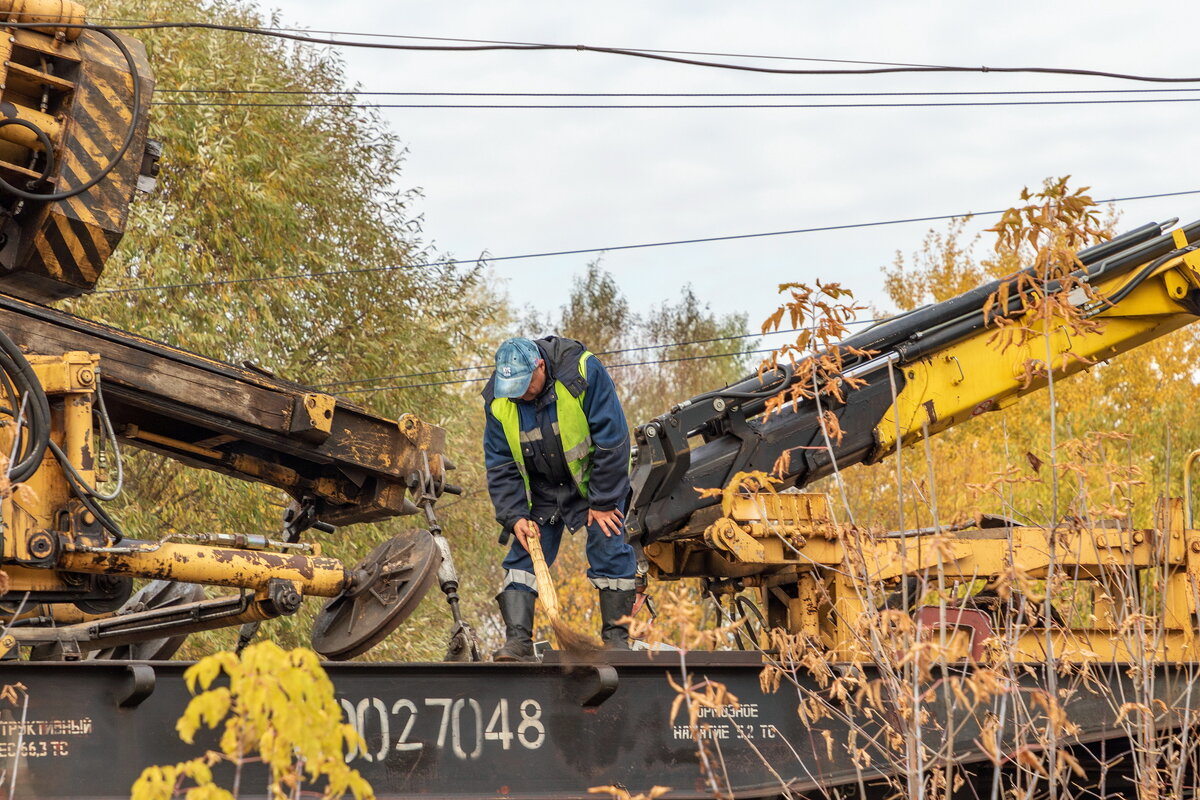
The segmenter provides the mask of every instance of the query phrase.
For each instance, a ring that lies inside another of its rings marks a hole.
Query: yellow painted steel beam
[[[116,547],[66,550],[59,560],[58,568],[69,571],[127,576],[259,589],[265,589],[272,579],[289,580],[303,595],[330,597],[338,595],[350,583],[350,576],[339,560],[330,558],[216,547],[173,542],[126,541]]]
[[[1018,528],[946,533],[935,535],[830,540],[822,538],[805,539],[787,535],[786,525],[774,530],[770,524],[751,523],[739,525],[723,517],[706,531],[705,542],[733,561],[772,567],[786,565],[829,567],[859,564],[858,570],[863,580],[887,580],[939,567],[948,578],[961,579],[999,575],[1013,566],[1032,577],[1043,577],[1050,563],[1050,541],[1045,528]],[[1106,528],[1056,532],[1057,561],[1084,576],[1098,576],[1115,569],[1148,567],[1159,563],[1159,532],[1153,529],[1129,531]],[[667,569],[682,560],[679,555],[666,556],[666,549],[688,547],[684,542],[661,542],[646,546],[646,554]],[[1165,564],[1182,566],[1185,560],[1183,531],[1170,532]]]
[[[991,325],[965,340],[903,367],[905,382],[896,402],[875,429],[880,453],[894,453],[898,419],[901,441],[906,447],[920,440],[926,430],[932,435],[982,413],[1002,409],[1020,397],[1044,388],[1049,382],[1044,368],[1049,363],[1057,380],[1160,337],[1196,320],[1196,313],[1182,302],[1190,287],[1200,286],[1200,264],[1194,252],[1166,261],[1118,303],[1094,316],[1103,324],[1098,331],[1083,333],[1071,330],[1065,320],[1052,320],[1047,327],[1027,314],[1021,321],[1036,330],[1025,342],[1005,347],[994,337],[998,329]],[[1112,296],[1136,278],[1140,269],[1095,285],[1100,297]]]

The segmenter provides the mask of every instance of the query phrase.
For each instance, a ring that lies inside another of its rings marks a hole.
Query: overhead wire
[[[1169,83],[1200,83],[1200,77],[1159,76],[1080,68],[1042,67],[1012,67],[937,65],[885,65],[860,68],[790,69],[705,60],[674,55],[667,52],[576,44],[571,45],[542,43],[532,44],[403,44],[315,37],[286,31],[217,23],[194,22],[156,22],[112,24],[101,26],[85,23],[45,22],[24,24],[70,28],[148,31],[166,29],[210,30],[265,36],[315,45],[416,52],[551,51],[573,51],[622,56],[698,67],[766,74],[795,75],[853,75],[915,73],[964,73],[1043,74],[1099,77],[1142,82]]]
[[[531,45],[546,44],[538,42],[428,36],[371,32],[353,32],[300,27],[262,26],[252,26],[264,32],[276,31],[313,34],[318,33],[333,36],[358,36],[366,38],[382,38],[424,41],[457,42],[480,44]],[[649,52],[683,55],[700,55],[714,57],[745,58],[828,63],[842,63],[899,66],[931,66],[904,62],[896,62],[776,55],[657,49],[649,48],[627,48]],[[148,23],[169,22],[169,20],[159,20],[113,17],[88,17],[94,21],[133,23]]]
[[[774,347],[765,349],[734,351],[726,353],[697,355],[606,365],[607,370],[653,365],[753,355],[758,355],[778,352]],[[485,382],[489,378],[467,378],[443,381],[376,387],[366,387],[354,389],[342,390],[339,394],[361,393],[394,390],[411,389]]]
[[[1024,95],[1125,94],[1200,92],[1200,88],[1179,87],[1163,88],[1019,90],[848,92],[560,92],[538,91],[521,92],[455,91],[451,92],[354,90],[228,88],[168,88],[156,87],[155,94],[221,94],[254,95],[315,95],[453,97],[728,97],[898,97],[921,96],[999,96]]]
[[[1005,209],[903,218],[860,223],[853,223],[786,230],[683,239],[601,247],[580,248],[500,256],[482,256],[470,259],[449,259],[398,265],[388,265],[304,273],[219,279],[97,290],[93,294],[125,294],[148,291],[160,291],[285,281],[319,279],[405,270],[443,268],[471,264],[614,252],[663,247],[755,239],[772,237],[868,228],[913,223],[937,222],[968,217],[992,216],[1004,213]],[[1200,189],[1110,198],[1094,201],[1098,204],[1117,203],[1200,194]]]
[[[660,344],[646,345],[595,352],[596,356],[603,356],[651,350],[663,350],[673,348],[769,336],[784,335],[810,330],[817,330],[816,325],[798,328],[723,336]],[[413,373],[409,373],[316,384],[315,387],[324,388],[343,386],[389,380],[398,380],[442,374],[451,374],[492,368],[491,363],[469,367],[462,367]],[[858,325],[873,324],[883,321],[882,319],[850,320],[846,325]]]
[[[506,103],[502,104],[424,103],[258,102],[234,101],[154,101],[153,106],[173,107],[366,109],[535,110],[653,110],[784,109],[799,110],[902,108],[952,108],[975,107],[1046,106],[1155,104],[1188,103],[1200,101],[1197,97],[1141,97],[1117,99],[1036,100],[914,102],[844,103],[793,103],[633,104],[558,104]]]
[[[565,46],[539,42],[411,35],[361,31],[355,32],[296,27],[268,26],[247,26],[256,31],[268,34],[274,32],[311,34],[318,33],[330,36],[349,36],[420,41],[455,42],[477,44],[534,47],[564,47],[575,50],[578,46]],[[855,59],[840,59],[804,56],[795,56],[771,54],[756,54],[633,47],[623,47],[618,49],[660,54],[789,61],[903,67],[936,68],[942,65]],[[168,23],[172,21],[114,17],[94,17],[96,21],[131,23]],[[343,42],[331,42],[331,44],[346,44]],[[188,24],[177,22],[173,24]]]

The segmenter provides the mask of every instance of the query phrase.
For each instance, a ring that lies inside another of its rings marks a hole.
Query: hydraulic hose
[[[123,532],[105,511],[93,501],[93,497],[104,497],[88,486],[63,452],[50,438],[50,411],[48,398],[32,366],[12,340],[0,329],[0,370],[5,388],[12,387],[14,405],[21,409],[28,418],[28,436],[19,429],[14,435],[21,441],[15,451],[19,454],[9,468],[9,479],[13,482],[21,482],[31,477],[41,464],[46,450],[50,449],[58,461],[72,489],[86,508],[94,514],[101,525],[118,539],[123,538]],[[14,418],[21,417],[22,413],[16,412]],[[111,426],[106,431],[112,436]]]
[[[85,508],[93,514],[104,529],[108,530],[118,542],[124,538],[124,533],[113,519],[92,498],[89,493],[90,488],[75,469],[65,454],[51,439],[47,445],[58,461],[66,478],[72,489]]]
[[[4,332],[0,330],[0,370],[5,374],[5,386],[11,385],[27,407],[29,434],[15,462],[9,466],[9,479],[15,483],[29,479],[41,463],[50,440],[50,412],[48,399],[33,368],[18,347]],[[22,403],[15,394],[12,399],[15,406],[20,407]],[[22,436],[19,430],[16,435]]]
[[[90,27],[95,31],[111,40],[121,53],[129,68],[132,84],[132,111],[129,125],[122,143],[104,168],[80,186],[64,191],[49,193],[33,192],[18,188],[0,178],[0,190],[25,200],[41,202],[56,202],[68,199],[84,193],[106,178],[124,157],[131,146],[141,122],[141,107],[142,86],[135,59],[120,37],[109,29],[101,27]],[[43,179],[52,172],[54,164],[52,147],[48,135],[29,121],[14,119],[0,120],[0,125],[15,124],[28,128],[37,136],[45,151],[46,163],[43,174]],[[7,27],[20,28],[33,28],[46,27],[48,23],[7,23]]]
[[[113,452],[117,471],[116,484],[111,492],[103,493],[88,483],[69,461],[62,459],[59,450],[54,449],[55,456],[60,458],[64,470],[73,478],[73,482],[88,497],[101,501],[111,501],[119,497],[123,488],[123,466],[119,444],[105,406],[99,375],[97,375],[96,388],[96,413],[100,420],[100,425],[103,436],[107,439]]]

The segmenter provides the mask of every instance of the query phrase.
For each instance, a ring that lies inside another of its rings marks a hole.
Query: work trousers
[[[635,588],[636,557],[632,548],[621,534],[608,537],[597,523],[586,526],[587,540],[585,550],[589,566],[586,576],[597,589],[631,590]],[[507,555],[502,564],[505,570],[502,590],[515,589],[537,593],[537,584],[530,555],[514,535]],[[560,547],[565,527],[561,517],[540,526],[540,542],[548,565],[554,563]]]

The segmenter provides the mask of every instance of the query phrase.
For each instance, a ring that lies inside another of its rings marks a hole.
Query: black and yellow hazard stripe
[[[143,87],[140,130],[121,162],[99,183],[87,191],[51,205],[46,214],[37,214],[40,223],[25,247],[21,269],[62,284],[54,291],[55,296],[71,296],[91,289],[123,234],[140,169],[152,80],[143,50],[137,42],[126,40],[135,56]],[[117,150],[134,118],[132,104],[132,78],[124,57],[109,39],[87,30],[78,40],[80,66],[76,89],[67,108],[63,139],[58,146],[55,191],[66,191],[82,185],[105,168]]]

